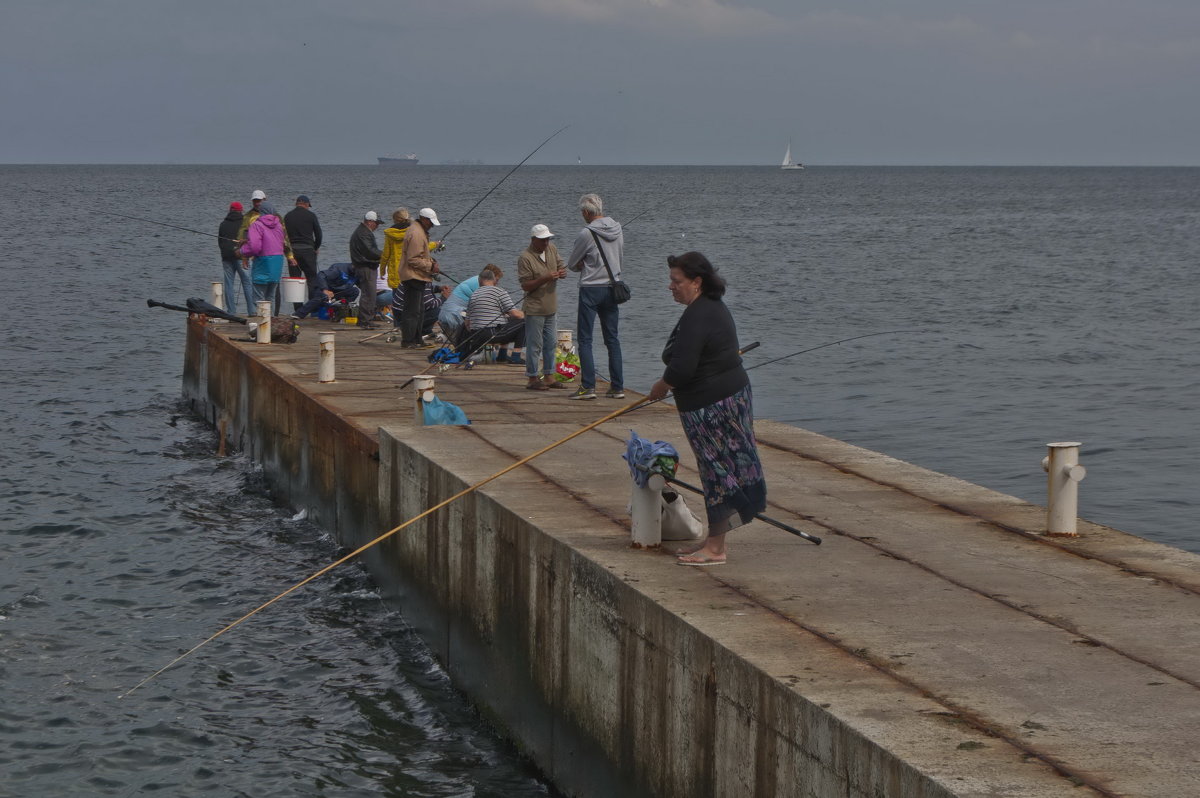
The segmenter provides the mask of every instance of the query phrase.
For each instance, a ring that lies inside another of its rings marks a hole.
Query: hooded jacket
[[[606,216],[595,219],[580,231],[567,262],[567,268],[571,271],[580,272],[580,286],[606,286],[612,282],[597,248],[596,240],[590,231],[595,231],[615,279],[621,279],[621,270],[623,251],[623,233],[620,223]]]
[[[219,238],[218,244],[222,260],[235,260],[239,258],[236,242],[243,217],[242,211],[230,210],[219,226],[218,233]]]
[[[283,255],[285,250],[285,235],[282,223],[278,216],[273,214],[265,214],[257,217],[247,230],[247,241],[242,247],[242,254],[249,256],[262,256]]]
[[[395,224],[384,231],[385,240],[380,261],[381,278],[386,273],[387,286],[394,291],[399,285],[399,267],[402,257],[404,240],[412,221],[405,221],[402,226]]]

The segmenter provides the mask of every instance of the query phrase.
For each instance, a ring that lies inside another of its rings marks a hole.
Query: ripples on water
[[[6,499],[0,637],[6,698],[0,714],[0,767],[11,795],[543,795],[547,791],[517,758],[483,729],[399,615],[383,604],[370,580],[355,567],[344,568],[220,639],[126,698],[117,697],[170,659],[340,553],[327,535],[273,505],[258,472],[242,458],[214,458],[215,436],[185,416],[177,402],[161,396],[141,410],[103,412],[69,425],[80,437],[51,462],[41,484],[13,490]]]
[[[204,295],[219,271],[214,239],[99,214],[104,209],[214,232],[228,202],[263,187],[282,210],[297,192],[311,195],[330,240],[321,262],[345,259],[345,243],[363,210],[432,204],[444,219],[457,219],[508,170],[494,168],[256,167],[0,167],[6,186],[0,239],[9,286],[57,274],[86,300],[60,324],[44,322],[52,306],[11,307],[0,318],[7,412],[0,419],[7,456],[0,460],[0,773],[0,795],[537,795],[548,789],[481,726],[404,623],[352,566],[303,589],[123,700],[116,696],[229,621],[335,558],[336,543],[273,503],[252,463],[214,457],[215,438],[178,405],[184,317],[144,307],[147,296],[173,302]],[[1085,517],[1200,552],[1195,525],[1198,436],[1194,416],[1200,332],[1194,215],[1200,169],[813,169],[798,175],[767,169],[608,169],[524,167],[453,233],[442,265],[461,280],[490,260],[511,268],[534,221],[549,223],[565,249],[580,222],[573,205],[583,190],[600,191],[618,220],[651,211],[629,227],[627,258],[636,299],[622,310],[628,385],[645,389],[657,373],[662,339],[679,314],[665,289],[665,255],[700,248],[725,272],[743,341],[761,340],[748,365],[830,341],[880,330],[920,330],[841,344],[753,371],[758,416],[784,420],[1041,503],[1045,441],[1082,439],[1089,474],[1080,494]],[[570,280],[561,301],[574,306]]]

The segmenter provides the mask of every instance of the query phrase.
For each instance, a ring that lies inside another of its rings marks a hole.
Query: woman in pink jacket
[[[282,222],[271,203],[264,202],[259,205],[260,214],[249,227],[246,241],[241,250],[243,255],[252,257],[251,275],[256,301],[270,300],[273,304],[273,315],[277,315],[279,306],[278,287],[282,274],[284,259],[284,242],[285,232]]]

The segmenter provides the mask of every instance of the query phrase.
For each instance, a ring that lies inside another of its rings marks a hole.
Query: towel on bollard
[[[658,473],[668,478],[674,476],[679,457],[677,450],[671,444],[661,441],[651,442],[647,439],[639,437],[632,428],[626,450],[622,456],[629,465],[631,475],[638,487],[644,488],[651,473]]]

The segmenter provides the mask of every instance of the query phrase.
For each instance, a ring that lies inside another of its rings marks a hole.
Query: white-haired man
[[[596,372],[592,346],[595,319],[599,316],[602,335],[608,354],[610,387],[605,396],[611,398],[624,398],[622,353],[618,333],[619,309],[612,283],[620,279],[623,249],[623,235],[620,223],[605,215],[601,198],[595,194],[584,194],[579,201],[579,209],[586,224],[577,237],[567,262],[567,269],[580,273],[576,336],[581,369],[579,389],[567,398],[585,400],[595,399]]]

